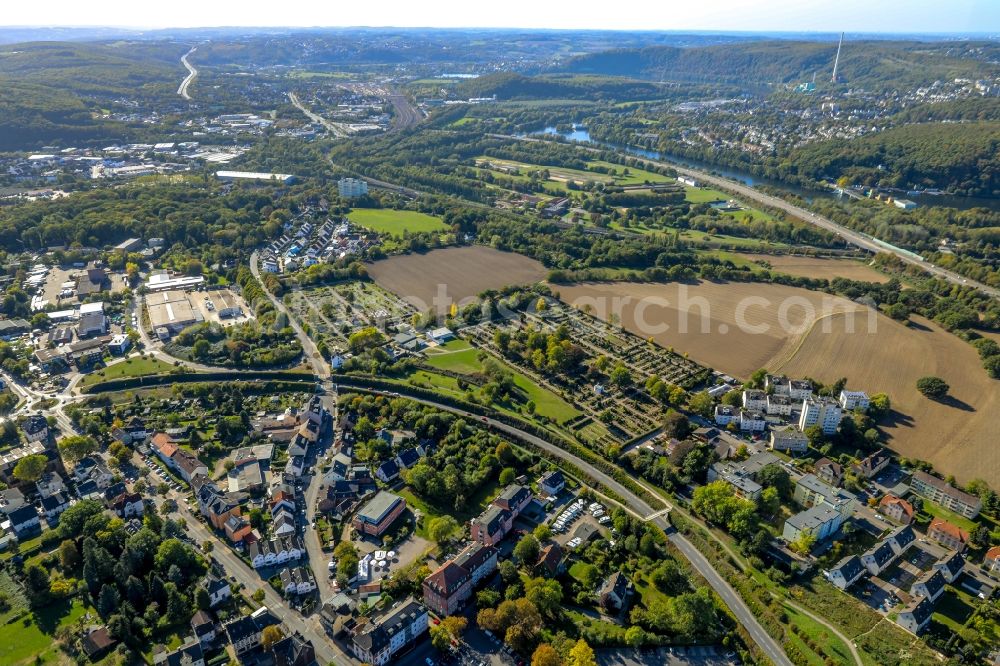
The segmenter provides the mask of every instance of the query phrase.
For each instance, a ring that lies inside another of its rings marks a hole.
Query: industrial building
[[[224,181],[247,180],[259,180],[264,181],[279,182],[283,184],[289,184],[295,180],[295,175],[285,174],[257,172],[249,172],[221,170],[216,173],[217,178]]]
[[[151,326],[158,337],[165,341],[186,327],[202,321],[201,313],[193,306],[185,293],[180,291],[166,291],[148,295],[146,301]]]

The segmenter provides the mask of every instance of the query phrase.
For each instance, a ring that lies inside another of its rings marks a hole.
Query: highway
[[[744,184],[698,170],[668,162],[622,153],[629,157],[655,166],[673,169],[679,174],[688,176],[744,198],[782,211],[802,221],[839,235],[846,242],[868,251],[893,254],[904,262],[917,267],[937,277],[957,285],[972,287],[993,298],[1000,298],[1000,290],[970,279],[921,259],[917,259],[909,254],[875,242],[870,236],[850,229],[831,220],[811,212],[777,197],[769,195]],[[536,137],[522,137],[511,135],[493,134],[494,137],[532,142],[549,142],[549,140]],[[595,147],[579,145],[579,148],[591,152],[603,152],[614,149],[606,147]]]
[[[198,70],[189,62],[188,57],[194,53],[197,49],[196,45],[190,49],[186,54],[181,57],[181,62],[187,69],[189,73],[182,81],[176,93],[186,100],[190,100],[191,98],[187,90],[198,74]]]
[[[303,104],[295,93],[289,91],[288,95],[290,102],[312,121],[321,125],[336,137],[341,138],[348,136],[349,132],[343,125],[330,121],[315,113]]]

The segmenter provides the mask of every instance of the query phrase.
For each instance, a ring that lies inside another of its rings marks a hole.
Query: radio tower
[[[832,76],[831,80],[832,84],[837,82],[837,72],[839,64],[839,59],[843,42],[844,33],[842,32],[839,42],[834,64]]]

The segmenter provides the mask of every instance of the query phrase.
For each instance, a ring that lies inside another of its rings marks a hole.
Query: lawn
[[[447,228],[439,218],[415,211],[387,209],[355,209],[347,215],[351,222],[381,234],[385,234],[398,238],[407,232],[416,233],[442,231]]]
[[[685,200],[691,203],[709,203],[719,201],[726,201],[732,197],[718,190],[707,188],[685,186],[686,195]]]
[[[529,400],[535,402],[535,414],[549,418],[558,423],[563,423],[579,416],[582,413],[557,395],[546,389],[539,387],[535,383],[525,376],[514,372],[514,383],[527,394]]]
[[[631,185],[642,184],[646,182],[655,183],[674,182],[673,178],[657,173],[633,167],[626,167],[622,165],[604,161],[596,160],[588,163],[588,169],[599,167],[610,169],[615,169],[619,175],[615,177],[616,184],[621,185]],[[629,175],[622,175],[625,169],[629,171]]]
[[[434,368],[464,374],[474,374],[482,371],[482,367],[478,359],[479,350],[473,348],[469,348],[464,350],[445,352],[429,356],[426,363]]]
[[[462,524],[481,513],[497,494],[497,483],[495,479],[489,479],[466,502],[460,510],[442,510],[429,503],[415,494],[409,486],[405,487],[396,494],[405,499],[410,508],[419,510],[424,517],[423,521],[416,531],[416,535],[429,540],[426,530],[431,520],[446,515],[450,515]]]
[[[31,663],[36,664],[62,663],[64,658],[59,647],[54,641],[54,634],[58,628],[72,625],[91,609],[77,599],[54,603],[32,614],[26,614],[11,623],[11,617],[3,616],[0,626],[0,663],[12,666]]]
[[[977,522],[964,517],[928,500],[924,500],[923,505],[923,512],[937,518],[941,518],[948,521],[962,529],[970,532],[978,526]]]
[[[975,610],[972,601],[972,597],[949,586],[936,604],[932,618],[932,620],[941,624],[956,632],[960,631],[970,616]]]
[[[132,357],[84,376],[80,383],[81,386],[87,386],[101,382],[116,379],[168,373],[174,369],[173,365],[154,358]]]

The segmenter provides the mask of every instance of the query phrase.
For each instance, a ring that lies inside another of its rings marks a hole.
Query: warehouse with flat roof
[[[200,311],[192,305],[186,294],[180,291],[173,290],[147,295],[146,302],[150,323],[156,334],[162,340],[166,340],[188,326],[203,321]]]

